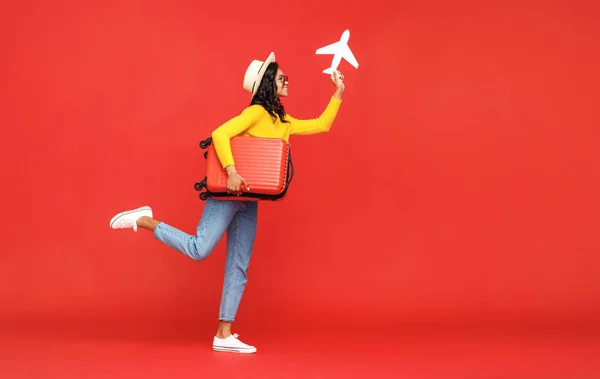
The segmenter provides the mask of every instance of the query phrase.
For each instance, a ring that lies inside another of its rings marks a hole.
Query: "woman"
[[[213,350],[218,351],[245,353],[255,353],[257,348],[241,342],[231,330],[247,281],[247,273],[256,233],[258,201],[246,201],[215,200],[209,197],[206,202],[201,218],[197,226],[196,235],[190,235],[154,218],[151,208],[147,206],[119,213],[111,220],[110,225],[112,229],[132,228],[136,232],[138,227],[152,231],[155,238],[191,258],[200,261],[208,257],[223,234],[227,231],[226,264],[219,315],[219,322],[216,334],[213,339]],[[238,135],[257,137],[278,138],[288,141],[290,135],[306,135],[329,131],[337,114],[345,87],[342,75],[338,70],[331,75],[331,79],[335,86],[335,91],[326,109],[319,118],[308,120],[298,120],[287,114],[279,98],[288,96],[288,80],[276,62],[272,52],[264,63],[255,59],[249,66],[244,77],[243,88],[252,93],[251,104],[239,115],[214,130],[212,137],[215,150],[223,167],[228,174],[227,191],[231,194],[242,195],[242,188],[248,189],[253,183],[246,183],[245,179],[237,172],[231,150],[230,139]]]

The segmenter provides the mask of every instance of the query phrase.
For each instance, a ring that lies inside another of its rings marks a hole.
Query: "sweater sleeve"
[[[328,105],[322,114],[318,118],[306,120],[299,120],[287,114],[286,118],[290,123],[290,135],[305,135],[321,133],[329,131],[334,121],[342,101],[332,96]]]
[[[244,111],[239,115],[231,119],[213,131],[211,135],[215,150],[223,168],[235,164],[234,158],[231,150],[230,139],[242,133],[259,120],[263,111],[262,107],[258,106],[251,106],[244,109]]]

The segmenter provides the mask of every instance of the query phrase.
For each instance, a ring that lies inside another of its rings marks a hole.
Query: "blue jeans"
[[[195,235],[190,235],[162,222],[158,224],[154,231],[154,236],[159,240],[189,257],[198,261],[206,259],[211,253],[223,235],[227,231],[226,263],[219,315],[219,320],[233,322],[239,306],[247,281],[247,273],[253,248],[256,232],[258,203],[254,201],[241,201],[215,200],[209,197],[206,202],[202,215],[197,226]]]

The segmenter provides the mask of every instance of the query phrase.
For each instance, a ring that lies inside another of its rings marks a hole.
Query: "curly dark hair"
[[[274,118],[279,117],[282,122],[290,123],[285,118],[286,113],[283,105],[277,95],[276,76],[279,66],[277,62],[273,62],[268,65],[260,85],[252,99],[250,105],[254,105],[256,104],[260,105]]]

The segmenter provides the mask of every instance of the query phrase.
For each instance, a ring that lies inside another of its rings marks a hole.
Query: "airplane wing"
[[[316,54],[336,54],[336,53],[340,48],[341,47],[339,42],[336,42],[329,45],[323,47],[316,50]]]
[[[358,68],[358,63],[352,52],[348,46],[349,45],[344,45],[340,52],[343,58],[351,64],[354,68]]]

